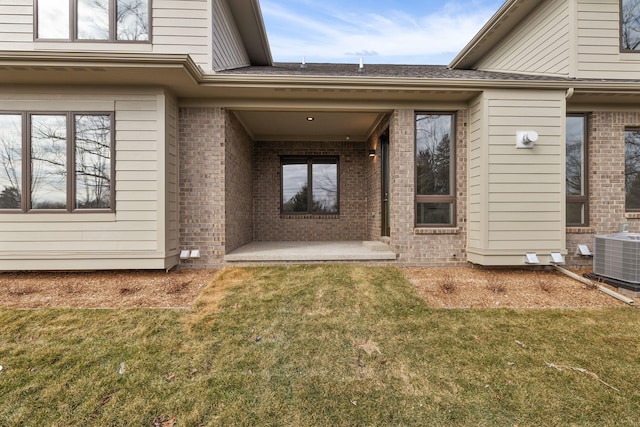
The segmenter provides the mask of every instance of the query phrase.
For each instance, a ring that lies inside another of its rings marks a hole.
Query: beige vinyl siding
[[[213,56],[212,58],[214,71],[235,68],[250,65],[250,62],[237,28],[230,11],[226,0],[213,0],[213,33],[212,46]]]
[[[570,55],[570,37],[569,2],[562,0],[550,0],[544,2],[538,7],[506,37],[482,59],[477,63],[477,68],[481,70],[560,76],[565,76],[569,74]]]
[[[469,157],[468,162],[469,166],[468,179],[468,246],[471,248],[482,248],[486,239],[486,228],[484,224],[486,221],[486,217],[483,213],[486,208],[484,201],[483,192],[486,187],[486,167],[482,164],[486,157],[486,145],[484,142],[488,139],[486,135],[487,130],[484,104],[484,100],[481,95],[470,104],[469,143]]]
[[[560,91],[487,91],[472,106],[469,188],[470,194],[468,258],[471,262],[487,265],[524,265],[524,253],[537,252],[541,264],[549,264],[549,252],[565,252],[564,233],[565,198],[564,182],[565,166],[564,137],[564,94]],[[516,134],[517,130],[533,130],[539,133],[539,139],[531,149],[516,149]]]
[[[177,132],[178,110],[176,99],[172,97],[166,97],[165,142],[165,201],[164,205],[165,215],[165,250],[168,255],[178,256],[179,252],[179,242],[178,187],[179,183],[178,168],[178,137]]]
[[[0,50],[30,49],[33,41],[33,0],[0,0]]]
[[[48,89],[28,93],[24,90],[0,93],[2,109],[17,111],[113,111],[115,115],[115,213],[0,213],[0,270],[15,269],[67,269],[168,268],[164,218],[159,211],[159,204],[164,205],[166,183],[162,180],[164,164],[158,160],[166,156],[163,140],[157,129],[164,129],[164,92],[160,90],[111,90],[107,93],[99,90],[67,91]]]
[[[153,0],[153,52],[158,53],[187,53],[191,55],[195,62],[205,70],[211,70],[210,38],[211,16],[208,0]]]
[[[0,50],[63,50],[96,52],[105,51],[189,54],[197,64],[205,70],[212,70],[211,55],[211,9],[207,0],[152,0],[152,43],[119,43],[85,42],[35,41],[34,30],[34,0],[0,0]]]
[[[620,29],[619,0],[580,0],[578,4],[577,21],[578,30],[577,65],[579,78],[605,78],[636,79],[640,70],[640,52],[620,52]]]

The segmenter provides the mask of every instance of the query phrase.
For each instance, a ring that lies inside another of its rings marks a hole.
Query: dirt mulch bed
[[[23,308],[65,307],[76,308],[113,308],[146,307],[181,308],[190,307],[203,289],[211,283],[215,276],[216,270],[179,270],[166,273],[157,271],[117,271],[54,273],[46,272],[0,273],[0,307]],[[508,269],[489,269],[474,267],[453,268],[409,268],[403,269],[406,276],[429,305],[436,308],[473,308],[477,307],[498,308],[607,307],[625,306],[622,302],[557,272]],[[585,271],[575,271],[581,274]]]
[[[78,308],[113,308],[146,307],[181,308],[191,306],[204,287],[210,284],[215,274],[215,270],[179,270],[170,272],[158,271],[114,271],[58,273],[40,272],[0,273],[0,307],[25,308],[63,307]]]
[[[404,270],[406,276],[429,305],[436,308],[577,308],[626,306],[626,304],[563,274],[555,271],[537,271],[518,269],[492,269],[477,267],[461,267],[459,268],[409,268]],[[575,270],[574,272],[581,275],[587,271]]]

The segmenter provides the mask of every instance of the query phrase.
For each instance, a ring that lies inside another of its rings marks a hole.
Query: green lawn
[[[429,426],[438,425],[555,426],[560,425],[627,426],[640,424],[640,311],[634,308],[587,310],[507,310],[501,309],[437,310],[427,307],[397,269],[347,266],[299,266],[232,269],[224,270],[191,311],[135,309],[109,310],[0,310],[0,426],[153,426],[155,421],[176,418],[176,426],[220,425],[299,426]]]

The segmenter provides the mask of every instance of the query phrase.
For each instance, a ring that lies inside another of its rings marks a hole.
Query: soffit
[[[256,141],[365,141],[373,130],[383,119],[385,115],[383,112],[372,112],[344,111],[340,112],[302,111],[258,111],[236,110],[235,114]]]

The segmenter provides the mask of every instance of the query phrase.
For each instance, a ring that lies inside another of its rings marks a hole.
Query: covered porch
[[[260,241],[247,244],[224,256],[225,263],[271,262],[329,262],[334,261],[338,262],[349,261],[396,261],[396,253],[386,244],[380,241],[269,241]]]

